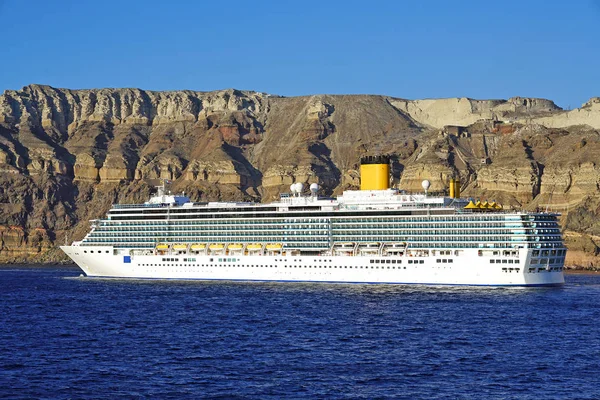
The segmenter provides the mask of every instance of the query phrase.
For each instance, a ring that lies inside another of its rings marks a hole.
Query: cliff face
[[[514,97],[508,100],[476,100],[465,98],[431,99],[419,100],[401,100],[395,99],[391,101],[394,106],[408,114],[418,122],[431,127],[440,128],[447,125],[453,125],[468,126],[480,120],[516,120],[526,118],[532,118],[555,114],[562,110],[551,101],[543,99]]]
[[[460,175],[465,195],[493,199],[520,207],[548,207],[566,211],[565,222],[574,248],[595,260],[596,246],[594,216],[600,173],[595,156],[600,150],[600,100],[592,99],[581,108],[565,112],[548,100],[522,98],[482,101],[467,99],[405,100],[381,96],[313,96],[286,98],[259,93],[231,90],[212,92],[154,92],[132,89],[71,90],[32,85],[17,91],[6,91],[0,98],[0,217],[0,261],[48,261],[65,259],[55,245],[81,238],[88,231],[88,220],[103,216],[113,202],[143,202],[160,179],[173,179],[173,190],[184,190],[193,198],[270,201],[294,182],[320,183],[325,194],[335,194],[359,184],[358,167],[360,155],[384,153],[393,155],[394,184],[408,190],[420,190],[422,179],[430,179],[434,191],[444,191],[449,177]],[[575,219],[573,212],[589,217]]]

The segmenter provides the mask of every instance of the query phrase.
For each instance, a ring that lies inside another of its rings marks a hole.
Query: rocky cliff
[[[380,96],[335,96],[323,95],[288,98],[238,90],[157,92],[130,89],[70,90],[32,84],[18,91],[6,91],[0,98],[0,221],[0,262],[37,262],[65,260],[56,245],[83,237],[88,229],[88,220],[103,216],[112,203],[144,201],[161,178],[173,180],[173,190],[185,190],[192,198],[270,201],[293,182],[320,183],[324,194],[335,194],[359,184],[358,162],[361,155],[383,153],[393,155],[394,184],[408,190],[419,190],[422,179],[430,179],[433,191],[444,191],[450,176],[460,176],[465,195],[496,200],[515,207],[548,208],[562,211],[573,262],[586,265],[597,263],[598,239],[596,216],[600,211],[600,167],[595,159],[600,150],[600,99],[594,98],[577,110],[563,111],[550,100],[517,97],[506,100],[441,99],[409,100]]]

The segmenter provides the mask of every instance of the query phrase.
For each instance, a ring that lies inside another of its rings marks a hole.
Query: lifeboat
[[[363,243],[359,245],[362,248],[375,248],[375,249],[379,248],[380,244],[377,242],[371,242],[369,243]]]
[[[183,244],[176,244],[172,246],[173,250],[182,251],[187,249],[187,245]]]
[[[249,251],[260,251],[262,249],[262,245],[260,244],[255,243],[253,244],[248,244],[246,248]]]
[[[390,243],[386,244],[386,248],[400,248],[404,249],[406,247],[406,243],[404,242],[392,242],[394,243]]]
[[[405,251],[407,246],[406,243],[402,242],[395,242],[393,243],[389,243],[385,244],[384,248],[384,252],[388,254],[401,254]]]
[[[345,242],[341,243],[338,243],[334,244],[333,250],[335,255],[349,255],[353,253],[355,245],[355,243],[351,242]]]
[[[205,244],[192,244],[190,247],[190,249],[196,251],[203,250],[207,247],[206,246]]]
[[[364,243],[359,245],[359,251],[363,254],[370,254],[377,253],[379,250],[380,244],[376,242],[373,242],[369,243]]]
[[[156,247],[157,250],[167,250],[169,249],[169,245],[167,244],[158,244]]]
[[[210,250],[213,251],[223,250],[224,249],[224,245],[222,244],[216,243],[214,244],[210,244],[209,247]]]
[[[278,243],[276,244],[267,244],[266,247],[267,250],[280,250],[282,249],[282,245]]]
[[[235,243],[227,245],[227,248],[230,254],[238,254],[242,251],[243,247],[243,244]]]

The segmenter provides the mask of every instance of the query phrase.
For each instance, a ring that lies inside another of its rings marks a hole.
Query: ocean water
[[[600,398],[600,275],[568,275],[565,287],[541,289],[471,288],[426,288],[417,286],[239,283],[114,280],[80,278],[78,269],[62,267],[0,267],[0,398],[84,398],[103,399],[126,398],[253,398],[368,399],[385,398],[496,399]]]

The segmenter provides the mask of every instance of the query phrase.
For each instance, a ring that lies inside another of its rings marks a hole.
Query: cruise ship
[[[171,194],[162,184],[156,195],[143,204],[114,204],[105,218],[92,221],[91,230],[82,240],[60,248],[90,277],[216,280],[446,285],[545,286],[564,284],[563,268],[566,254],[556,213],[506,210],[498,203],[461,198],[459,181],[450,179],[449,196],[428,195],[429,181],[423,181],[423,192],[410,194],[389,187],[389,158],[385,156],[370,156],[361,158],[361,190],[350,190],[335,198],[318,196],[319,186],[313,183],[306,189],[302,183],[292,184],[291,193],[281,194],[279,200],[269,204],[230,202],[194,202],[184,195]]]

